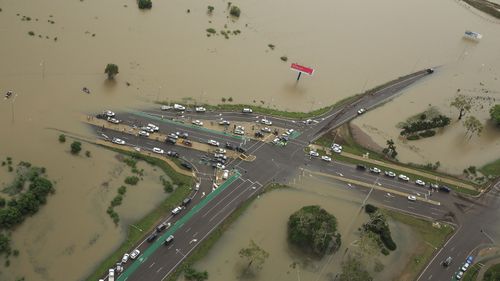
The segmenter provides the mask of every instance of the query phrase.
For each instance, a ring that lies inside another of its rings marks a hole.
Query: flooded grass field
[[[287,110],[304,111],[319,108],[421,68],[440,66],[434,75],[420,82],[394,101],[356,121],[378,143],[383,145],[387,137],[395,138],[395,123],[424,110],[430,104],[439,106],[446,114],[449,101],[460,87],[466,94],[490,96],[498,100],[500,53],[500,25],[474,14],[455,1],[420,1],[350,2],[321,0],[314,2],[276,0],[266,3],[253,0],[233,2],[243,10],[239,20],[228,18],[227,2],[218,0],[209,3],[216,8],[211,16],[207,14],[207,4],[196,1],[155,1],[151,11],[138,11],[135,1],[74,1],[54,0],[39,2],[24,0],[0,1],[0,55],[2,63],[0,70],[0,94],[12,89],[16,95],[9,100],[0,100],[0,155],[46,167],[50,176],[56,181],[57,192],[41,210],[13,233],[14,246],[20,250],[20,256],[12,261],[10,267],[0,270],[6,278],[25,276],[30,280],[62,280],[83,278],[96,264],[121,243],[124,235],[122,228],[115,228],[105,210],[121,180],[119,170],[124,168],[114,160],[114,154],[100,148],[83,145],[92,155],[91,159],[69,155],[69,143],[61,144],[56,140],[61,130],[77,136],[92,136],[79,120],[81,115],[106,109],[137,108],[161,100],[171,101],[189,97],[198,102],[220,103],[222,97],[233,98],[234,103],[246,103]],[[487,126],[481,137],[462,143],[460,125],[451,125],[448,133],[410,145],[397,144],[401,160],[424,163],[439,160],[444,168],[460,172],[464,165],[486,163],[499,154],[498,132]],[[118,208],[123,223],[127,224],[152,209],[161,191],[156,172],[148,168],[147,191],[134,193],[131,189],[123,206]],[[304,77],[296,85],[295,74],[288,67],[292,61],[315,68],[314,77]],[[117,63],[120,72],[114,82],[105,81],[104,69],[107,63]],[[484,39],[477,44],[462,40],[462,34],[467,28],[484,34]],[[222,30],[242,31],[226,39],[221,34]],[[207,37],[207,28],[214,28],[219,35]],[[474,113],[484,122],[488,115],[484,111]],[[0,182],[9,182],[9,176],[0,172]],[[108,189],[101,187],[106,180],[114,182]],[[83,87],[88,87],[90,94],[83,93]],[[488,94],[481,92],[482,87],[488,89]],[[286,55],[288,62],[280,60]]]

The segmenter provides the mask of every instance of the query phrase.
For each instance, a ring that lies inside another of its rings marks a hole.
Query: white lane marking
[[[154,262],[148,267],[150,268],[154,266],[155,262]]]
[[[157,273],[159,273],[163,268],[164,267],[160,267],[156,272]]]

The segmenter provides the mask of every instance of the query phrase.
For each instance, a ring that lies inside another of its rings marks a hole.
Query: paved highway
[[[132,112],[119,114],[124,123],[131,126],[139,126],[151,123],[159,125],[162,133],[181,131],[188,132],[191,139],[204,143],[209,139],[217,140],[222,144],[227,142],[240,145],[247,150],[247,154],[256,156],[256,160],[251,162],[234,159],[226,166],[239,172],[232,183],[217,190],[218,195],[208,198],[212,187],[213,171],[199,160],[205,153],[177,146],[174,149],[181,154],[183,158],[196,166],[201,187],[200,191],[192,195],[194,201],[177,216],[165,218],[175,227],[175,241],[167,246],[158,247],[160,240],[148,248],[148,243],[141,243],[138,247],[145,254],[131,265],[127,265],[124,273],[117,280],[164,280],[206,236],[241,204],[259,192],[269,182],[286,183],[297,177],[300,173],[315,172],[333,175],[372,184],[373,189],[353,184],[348,185],[383,205],[439,220],[454,220],[461,226],[460,230],[423,273],[420,280],[450,280],[452,273],[441,270],[439,263],[441,256],[453,251],[446,248],[454,243],[461,249],[457,259],[466,254],[484,240],[465,239],[470,233],[461,230],[474,231],[469,227],[465,228],[463,223],[470,223],[468,219],[456,220],[457,216],[461,216],[467,212],[457,206],[470,206],[472,202],[453,195],[437,193],[429,194],[427,190],[412,183],[405,183],[382,176],[356,170],[354,166],[336,162],[328,163],[305,156],[304,147],[311,141],[332,128],[337,127],[357,116],[357,110],[362,107],[369,109],[391,98],[404,88],[429,74],[424,70],[404,77],[387,85],[379,90],[340,108],[335,108],[317,119],[314,125],[306,125],[299,121],[269,117],[265,117],[280,127],[300,130],[301,135],[283,148],[255,140],[245,140],[238,137],[171,121],[172,118],[179,118],[178,113],[170,111],[149,110],[145,112]],[[198,119],[218,121],[223,118],[232,122],[253,122],[262,117],[257,115],[229,112],[208,112],[202,113],[186,112],[183,118],[189,120]],[[156,146],[170,151],[174,147],[163,142],[134,136],[126,133],[95,127],[97,134],[125,139],[127,143],[149,150]],[[443,203],[439,205],[419,201],[410,202],[405,198],[377,188],[384,187],[399,192],[411,194]],[[183,221],[183,214],[189,215],[189,220]],[[167,232],[161,239],[167,237]]]

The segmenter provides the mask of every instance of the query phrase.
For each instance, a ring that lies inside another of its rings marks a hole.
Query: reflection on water
[[[368,218],[360,209],[363,199],[360,193],[346,188],[340,183],[313,177],[306,177],[303,181],[291,189],[273,191],[258,198],[249,208],[227,231],[202,261],[196,264],[196,268],[209,271],[210,279],[219,280],[236,280],[241,274],[242,263],[238,255],[239,249],[246,246],[249,240],[253,239],[270,254],[262,270],[257,276],[256,280],[325,280],[339,273],[341,261],[345,257],[344,253],[352,253],[357,250],[357,241],[359,237],[358,228]],[[339,230],[342,236],[342,246],[336,254],[326,257],[321,260],[310,259],[292,250],[288,245],[286,238],[286,224],[290,215],[303,206],[317,204],[336,216],[338,223]],[[375,280],[390,280],[398,275],[406,263],[419,238],[406,226],[398,223],[391,223],[391,229],[394,239],[398,245],[398,249],[386,257],[376,252],[372,255],[364,258],[364,262],[369,265],[368,270],[373,272],[374,259],[377,259],[386,266],[383,272],[377,274]]]

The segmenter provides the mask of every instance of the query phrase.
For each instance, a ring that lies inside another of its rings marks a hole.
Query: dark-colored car
[[[97,114],[96,117],[98,119],[106,119],[109,117],[104,114]]]
[[[153,233],[147,238],[147,242],[151,242],[150,243],[152,242],[157,238],[158,234],[159,233],[155,232]]]
[[[452,257],[449,256],[449,257],[445,259],[442,263],[443,266],[445,267],[449,266],[452,262]]]
[[[167,151],[167,155],[171,157],[179,158],[179,153],[175,151]]]
[[[228,142],[227,141],[225,146],[227,149],[234,150],[235,150],[235,146],[232,144]]]
[[[448,193],[451,192],[451,188],[450,188],[446,186],[443,185],[439,186],[439,191]]]
[[[191,198],[189,197],[188,197],[184,199],[182,203],[182,206],[186,206],[191,202]]]
[[[185,140],[182,141],[182,145],[183,144],[187,146],[190,146],[191,148],[192,144],[191,141],[185,139]]]
[[[192,168],[191,164],[184,162],[182,162],[181,165],[182,166],[187,169],[190,170],[192,170]]]
[[[255,133],[255,137],[261,138],[264,137],[264,134],[258,131],[256,132]]]
[[[360,170],[364,170],[363,171],[367,169],[366,166],[359,164],[356,166],[356,169]]]
[[[159,225],[156,227],[157,232],[161,232],[162,231],[166,228],[166,224],[163,223]]]
[[[245,153],[246,151],[243,147],[239,146],[237,148],[236,146],[236,151],[240,152],[241,153]]]
[[[167,138],[165,142],[168,144],[176,144],[176,141],[178,140],[171,138]]]

